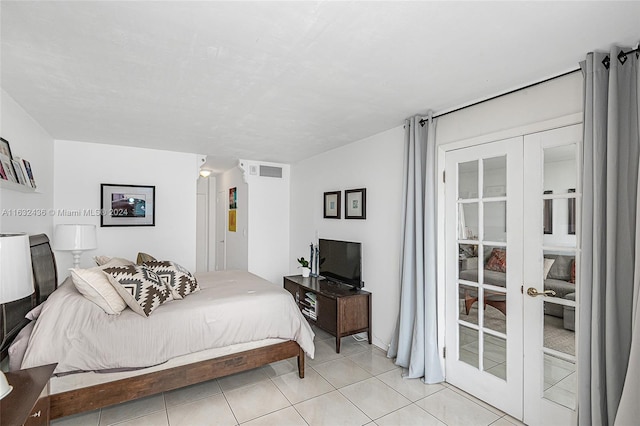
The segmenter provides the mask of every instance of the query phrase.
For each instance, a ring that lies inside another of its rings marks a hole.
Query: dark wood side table
[[[299,276],[284,276],[284,288],[292,294],[302,312],[310,323],[314,324],[325,331],[336,337],[336,352],[340,353],[341,338],[350,335],[366,331],[368,336],[368,343],[372,344],[371,323],[371,293],[364,290],[352,291],[349,286],[342,285],[313,277],[304,278]],[[316,299],[315,307],[306,302],[307,293],[312,293]]]
[[[48,365],[31,368],[8,373],[4,373],[9,383],[13,388],[12,392],[0,401],[0,425],[4,426],[27,425],[25,426],[40,425],[49,425],[49,381],[57,364]]]

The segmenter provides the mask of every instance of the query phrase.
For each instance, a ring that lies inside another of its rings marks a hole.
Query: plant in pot
[[[296,260],[300,263],[302,271],[302,276],[305,277],[309,277],[310,273],[309,262],[302,257]]]

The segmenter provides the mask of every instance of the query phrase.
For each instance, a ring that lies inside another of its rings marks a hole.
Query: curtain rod
[[[433,115],[433,118],[441,117],[474,106],[511,94],[546,82],[572,74],[582,70],[579,68],[577,68],[558,75],[518,88],[512,90],[507,92],[503,93],[466,105],[457,108],[452,110],[437,114]],[[424,118],[419,121],[421,126],[424,126],[424,122],[425,124],[428,119]],[[627,53],[632,53],[633,51]]]

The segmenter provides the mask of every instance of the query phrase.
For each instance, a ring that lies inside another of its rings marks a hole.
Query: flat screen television
[[[319,239],[319,274],[328,280],[349,285],[357,289],[363,286],[361,273],[362,253],[362,243],[323,239]]]

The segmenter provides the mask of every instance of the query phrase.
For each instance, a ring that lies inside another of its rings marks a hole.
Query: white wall
[[[373,315],[372,321],[373,341],[377,346],[385,348],[390,341],[396,324],[399,300],[399,269],[403,160],[403,130],[401,126],[297,163],[291,167],[291,240],[289,262],[289,273],[300,274],[296,258],[309,255],[309,244],[317,241],[317,237],[350,241],[363,242],[363,277],[365,289],[372,293]],[[367,188],[367,220],[344,220],[344,189]],[[342,190],[341,219],[323,219],[323,192]]]
[[[28,160],[32,167],[37,186],[37,193],[23,193],[0,187],[0,232],[25,232],[30,234],[45,233],[52,238],[52,218],[47,211],[53,207],[53,155],[54,145],[52,137],[7,94],[4,90],[0,90],[0,126],[1,132],[0,136],[9,141],[13,155]],[[48,213],[38,216],[17,216],[12,214],[13,209],[34,209]]]
[[[290,165],[241,160],[249,170],[254,166],[256,174],[247,173],[249,214],[248,215],[248,270],[253,273],[281,286],[283,285],[283,276],[288,275],[290,260],[289,250],[290,220]],[[259,165],[263,165],[282,168],[282,178],[266,177],[259,176]]]
[[[69,216],[55,215],[53,224],[72,223],[96,224],[97,228],[98,249],[84,253],[81,259],[81,267],[89,267],[93,265],[91,257],[95,255],[117,256],[135,260],[138,252],[145,252],[159,259],[175,261],[190,270],[195,270],[196,260],[196,183],[198,175],[198,156],[193,154],[81,142],[55,140],[54,209],[71,211],[100,208],[100,183],[118,184],[155,185],[155,227],[100,227],[100,216]],[[67,275],[66,271],[72,264],[71,254],[57,252],[58,269],[61,280]]]
[[[215,219],[224,221],[225,236],[226,264],[226,269],[248,270],[248,189],[247,185],[243,180],[242,171],[236,167],[218,176],[217,181],[217,191],[224,191],[225,196],[219,201],[225,204],[225,217]],[[237,213],[236,232],[229,232],[228,227],[228,200],[229,188],[237,187]]]
[[[436,141],[439,145],[503,131],[580,112],[582,111],[582,100],[583,80],[581,72],[576,72],[517,92],[442,116],[437,119],[436,136]]]

